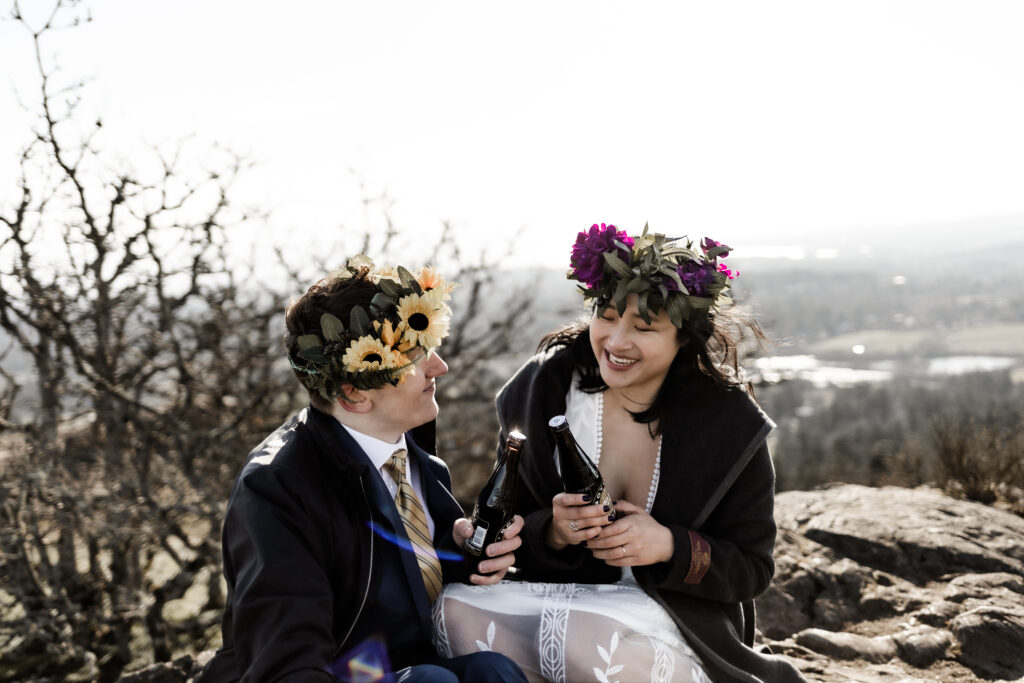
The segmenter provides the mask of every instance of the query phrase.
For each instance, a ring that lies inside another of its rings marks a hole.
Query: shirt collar
[[[407,448],[404,432],[396,443],[389,443],[372,436],[364,434],[344,424],[340,423],[362,449],[378,471],[384,467],[396,450]]]

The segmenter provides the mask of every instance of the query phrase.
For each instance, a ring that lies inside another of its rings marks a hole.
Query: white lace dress
[[[698,658],[679,631],[670,615],[639,587],[630,568],[624,568],[622,579],[614,584],[541,583],[506,581],[494,586],[448,584],[434,606],[435,646],[442,656],[450,657],[488,650],[498,651],[514,659],[531,681],[670,682],[711,683]],[[566,415],[580,444],[596,461],[600,460],[603,395],[578,392],[574,381],[567,397]],[[659,451],[646,504],[650,512],[657,490],[660,468]]]

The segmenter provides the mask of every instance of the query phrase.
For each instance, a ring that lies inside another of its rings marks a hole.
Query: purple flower
[[[677,267],[676,271],[684,287],[690,295],[699,296],[708,296],[707,287],[715,282],[715,276],[716,268],[714,264],[706,261],[700,262],[693,260],[688,260],[683,264]],[[665,283],[670,291],[678,291],[674,281],[666,278]]]
[[[620,259],[628,265],[630,258],[629,249],[623,249],[614,243],[616,239],[631,249],[635,241],[623,231],[617,231],[614,225],[593,224],[589,231],[581,231],[573,247],[570,261],[574,276],[589,288],[593,288],[599,285],[604,275],[605,260],[603,254],[618,250]]]
[[[706,254],[711,249],[715,247],[719,247],[724,246],[719,242],[712,239],[708,237],[704,237],[701,243],[701,247],[702,251]],[[726,257],[729,255],[728,251],[718,255],[722,257]]]

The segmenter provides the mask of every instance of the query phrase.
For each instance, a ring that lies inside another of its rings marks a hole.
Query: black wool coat
[[[379,591],[382,562],[405,563],[415,604],[406,611],[420,617],[389,626],[385,639],[402,628],[403,641],[419,643],[390,653],[393,669],[438,660],[429,638],[432,626],[429,602],[412,553],[400,554],[372,530],[377,526],[398,534],[398,511],[383,509],[372,494],[380,476],[367,460],[355,456],[362,451],[332,417],[310,406],[289,420],[250,453],[231,493],[222,535],[225,577],[229,591],[222,627],[224,644],[204,670],[200,683],[286,681],[290,683],[336,680],[324,668],[352,647],[362,618],[373,612]],[[434,422],[406,434],[410,457],[418,459],[425,499],[435,523],[434,545],[441,553],[444,582],[467,580],[469,564],[457,560],[459,553],[451,535],[453,523],[463,512],[451,494],[449,468],[434,455]]]
[[[670,562],[632,568],[640,586],[669,612],[714,681],[777,682],[805,680],[790,663],[752,650],[754,635],[754,598],[767,588],[774,573],[774,468],[764,440],[774,425],[745,392],[724,387],[694,369],[679,386],[669,387],[667,414],[663,421],[661,476],[651,515],[673,532],[676,553]],[[574,370],[570,349],[565,347],[535,356],[522,367],[497,395],[502,444],[511,429],[525,432],[528,441],[521,455],[517,512],[524,517],[523,546],[516,553],[518,570],[525,580],[552,582],[609,583],[619,580],[622,571],[596,559],[582,546],[570,546],[557,553],[545,544],[546,529],[552,518],[551,499],[563,490],[555,464],[554,441],[547,427],[548,419],[565,412],[565,400]],[[697,583],[693,583],[690,530],[699,534],[710,549],[710,564]]]

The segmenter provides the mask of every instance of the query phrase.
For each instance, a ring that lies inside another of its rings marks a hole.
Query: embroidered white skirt
[[[625,683],[644,681],[711,683],[696,656],[666,611],[629,578],[614,584],[565,584],[504,581],[495,586],[447,585],[434,606],[435,646],[442,656],[450,657],[488,650],[504,653],[517,663],[531,681]]]

